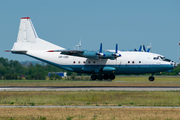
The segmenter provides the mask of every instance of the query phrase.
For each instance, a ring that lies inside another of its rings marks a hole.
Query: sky
[[[27,56],[4,52],[4,50],[10,50],[16,41],[21,17],[30,17],[37,33],[39,38],[40,38],[60,46],[69,49],[73,49],[78,44],[81,39],[83,49],[92,50],[98,50],[101,42],[103,43],[103,49],[114,49],[117,42],[120,50],[133,50],[135,47],[137,50],[142,43],[146,46],[152,45],[151,52],[160,54],[179,63],[180,51],[180,46],[178,45],[180,42],[180,0],[12,0],[0,0],[0,42],[1,40],[0,49],[0,57],[8,58],[10,60],[29,61],[36,60]]]

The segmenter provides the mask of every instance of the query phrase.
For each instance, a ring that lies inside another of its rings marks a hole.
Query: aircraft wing
[[[121,54],[118,53],[118,45],[116,44],[115,52],[106,51],[102,51],[102,42],[100,45],[100,49],[99,51],[95,51],[79,50],[50,50],[46,52],[61,52],[61,54],[75,56],[83,57],[87,58],[96,59],[101,59],[99,58],[104,59],[111,59],[113,60],[117,58],[117,57],[121,57]]]
[[[78,56],[83,57],[82,54],[85,52],[82,50],[50,50],[47,52],[61,52],[61,54],[74,56]]]
[[[82,54],[85,52],[81,50],[65,50],[60,53],[66,55],[78,56],[83,57]]]

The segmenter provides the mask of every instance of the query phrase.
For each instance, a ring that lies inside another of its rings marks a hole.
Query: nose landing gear
[[[156,79],[152,76],[150,76],[149,79],[149,81],[154,81]]]

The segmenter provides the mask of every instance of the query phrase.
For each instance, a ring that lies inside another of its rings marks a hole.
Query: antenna
[[[78,47],[78,51],[81,46],[81,37],[80,40],[79,45],[75,45]]]

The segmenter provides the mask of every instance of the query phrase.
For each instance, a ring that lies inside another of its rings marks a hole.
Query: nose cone
[[[167,71],[165,72],[172,72],[174,68],[175,68],[177,67],[177,63],[173,61],[170,61],[170,64],[168,65],[170,65]]]
[[[177,67],[177,63],[173,61],[170,61],[170,65],[174,66],[172,67],[175,68]]]
[[[172,62],[174,68],[176,68],[178,64],[176,62]]]

